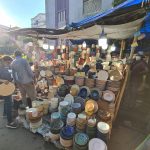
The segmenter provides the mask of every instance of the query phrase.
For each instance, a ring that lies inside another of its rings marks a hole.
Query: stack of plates
[[[85,108],[85,99],[81,98],[83,97],[76,96],[75,98],[74,96],[74,103],[80,103],[81,105],[81,109],[84,110]]]
[[[96,119],[89,119],[88,122],[88,124],[86,128],[86,133],[89,137],[91,139],[95,137],[96,135]]]
[[[102,70],[98,72],[97,75],[98,80],[104,81],[108,81],[107,80],[109,76],[108,72],[103,70]]]
[[[101,121],[106,122],[110,121],[111,119],[111,114],[108,112],[103,110],[99,110],[98,113],[98,117],[99,117]]]
[[[73,85],[75,81],[74,80],[74,76],[64,76],[65,84],[69,85]]]
[[[84,86],[84,82],[85,78],[84,77],[76,76],[75,80],[75,84],[76,84],[80,86]]]
[[[42,124],[42,118],[41,118],[36,122],[30,122],[30,129],[38,129]]]
[[[104,91],[106,86],[107,81],[103,80],[100,80],[96,79],[96,86],[99,90],[100,88],[100,91]]]
[[[44,108],[43,112],[45,116],[46,115],[48,114],[49,106],[49,101],[48,100],[44,100],[43,103],[43,110]]]
[[[86,119],[86,115],[84,114],[79,114],[77,119],[76,122],[76,131],[79,132],[85,132],[87,121]]]
[[[50,125],[50,132],[53,134],[59,134],[64,125],[63,121],[61,120],[57,120],[59,121],[51,122]]]
[[[115,103],[110,103],[108,107],[108,111],[112,114],[114,114],[115,110]]]
[[[74,132],[74,128],[70,126],[67,126],[63,128],[62,129],[60,133],[60,142],[63,147],[67,148],[72,146],[73,144],[73,138]]]
[[[74,126],[75,126],[76,120],[76,114],[74,113],[69,113],[67,116],[67,125]]]
[[[113,81],[109,80],[107,83],[107,85],[106,89],[110,90],[114,92],[116,92],[120,90],[121,82],[122,81]]]
[[[103,100],[107,101],[108,102],[114,102],[115,100],[115,94],[111,91],[107,90],[103,92]]]
[[[66,100],[69,104],[70,105],[74,103],[74,98],[71,94],[67,94],[64,99],[65,102]]]
[[[72,111],[73,112],[76,114],[82,113],[81,112],[81,104],[79,103],[74,103],[71,105]]]
[[[85,81],[85,85],[90,88],[94,88],[95,84],[95,79],[86,78]]]
[[[69,113],[70,109],[69,103],[67,101],[63,101],[59,103],[59,109],[58,107],[61,117],[61,119],[65,122],[67,118],[67,114]]]
[[[89,148],[87,149],[92,150],[107,150],[107,146],[104,141],[101,141],[103,140],[96,138],[94,138],[90,140],[89,143]]]
[[[60,113],[59,112],[55,112],[51,114],[51,122],[55,122],[60,120]]]
[[[110,128],[109,124],[108,124],[104,122],[99,122],[97,125],[97,131],[98,129],[97,136],[97,137],[104,141],[106,143],[108,143],[109,137]]]
[[[56,109],[57,109],[58,105],[59,101],[58,103],[58,98],[52,98],[51,97],[50,106],[49,110],[52,111]]]

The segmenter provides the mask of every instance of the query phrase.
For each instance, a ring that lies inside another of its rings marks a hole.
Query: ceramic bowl
[[[74,98],[74,103],[80,103],[81,105],[81,109],[84,110],[85,106],[85,99],[81,98],[83,97],[77,96],[75,97]]]
[[[88,135],[83,133],[77,133],[74,138],[76,144],[80,146],[84,146],[88,143],[89,139]]]
[[[52,134],[59,134],[64,125],[63,121],[59,120],[60,121],[51,122],[50,125],[50,130]]]
[[[109,133],[110,129],[110,128],[109,124],[108,124],[104,122],[100,122],[97,124],[97,128],[101,133],[105,134]]]
[[[71,94],[67,94],[64,99],[65,102],[66,100],[69,104],[70,105],[74,103],[74,98]]]
[[[106,101],[111,102],[115,101],[115,94],[111,91],[107,90],[103,92],[103,99]]]
[[[96,100],[97,101],[101,98],[102,94],[98,89],[92,89],[91,94],[91,99]]]

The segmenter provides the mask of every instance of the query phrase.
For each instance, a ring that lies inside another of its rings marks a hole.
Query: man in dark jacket
[[[12,63],[12,58],[8,56],[4,56],[1,60],[2,63],[0,67],[0,81],[1,79],[0,83],[4,83],[2,82],[2,80],[7,80],[4,82],[5,84],[7,84],[12,81],[11,73],[9,72],[9,68],[11,61]],[[4,102],[4,113],[6,113],[8,123],[7,123],[6,127],[11,128],[17,128],[17,126],[15,122],[13,122],[12,115],[12,95],[8,95],[10,96],[3,96]]]

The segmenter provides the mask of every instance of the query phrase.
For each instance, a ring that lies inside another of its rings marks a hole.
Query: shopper
[[[12,79],[11,75],[9,71],[10,65],[12,61],[12,58],[8,56],[4,56],[1,60],[2,64],[1,62],[0,69],[0,82],[3,83],[7,84],[12,81]],[[12,95],[7,95],[9,96],[5,96],[1,97],[4,99],[4,114],[2,114],[7,116],[7,120],[8,122],[6,126],[6,127],[11,128],[17,128],[17,126],[15,122],[13,122],[12,115]],[[6,80],[4,83],[3,80]]]
[[[144,59],[144,56],[140,54],[137,54],[134,61],[131,66],[131,92],[130,107],[134,107],[136,103],[137,94],[142,91],[145,83],[144,84],[145,78],[145,77],[148,72],[149,71],[148,66]]]
[[[15,59],[12,63],[11,65],[12,69],[13,76],[14,80],[18,87],[21,93],[23,103],[26,107],[28,105],[27,102],[27,95],[31,100],[32,101],[36,99],[36,95],[34,83],[34,75],[29,64],[26,60],[22,58],[22,53],[20,51],[16,51],[14,55],[15,55],[16,58]]]

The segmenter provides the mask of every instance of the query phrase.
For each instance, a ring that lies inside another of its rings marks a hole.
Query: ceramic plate
[[[115,101],[115,95],[112,91],[106,90],[108,91],[104,91],[103,95],[103,99],[106,101],[110,102]]]
[[[99,122],[97,125],[97,129],[102,133],[105,134],[109,132],[110,131],[110,127],[107,123],[103,122]]]
[[[107,150],[107,147],[105,143],[103,142],[105,141],[101,141],[103,140],[96,138],[94,138],[90,140],[89,143],[89,150]]]
[[[83,146],[87,144],[89,139],[87,135],[83,133],[77,133],[75,136],[75,141],[78,145]]]
[[[109,76],[107,71],[102,70],[98,72],[97,75],[98,76],[98,80],[101,80],[106,81],[107,80]]]

